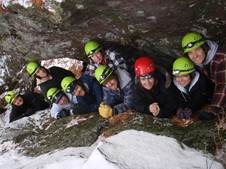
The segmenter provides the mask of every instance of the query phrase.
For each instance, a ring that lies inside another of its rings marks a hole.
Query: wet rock
[[[54,1],[47,1],[42,9],[38,5],[25,9],[17,5],[8,7],[7,12],[0,15],[0,54],[13,56],[19,63],[17,67],[9,67],[15,72],[19,72],[26,61],[34,57],[41,59],[57,58],[65,56],[84,60],[83,44],[88,40],[97,38],[109,41],[113,41],[122,44],[128,44],[146,51],[140,43],[133,43],[136,41],[145,41],[149,47],[154,47],[158,53],[162,53],[173,58],[178,55],[182,54],[180,44],[180,40],[183,34],[191,30],[199,31],[219,42],[225,49],[225,21],[226,15],[224,6],[226,2],[221,0],[193,2],[175,1],[171,0],[162,2],[156,1],[130,1],[126,0],[108,1],[98,0],[94,2],[90,1],[80,1],[66,0],[60,4]],[[19,81],[14,79],[11,83],[15,83]]]

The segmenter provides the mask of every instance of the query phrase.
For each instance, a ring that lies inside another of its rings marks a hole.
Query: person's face
[[[180,76],[176,76],[176,79],[177,83],[184,87],[188,85],[189,83],[190,85],[191,79],[190,75],[182,75]]]
[[[98,64],[100,64],[103,60],[103,56],[101,52],[99,51],[100,52],[95,52],[91,57],[91,58],[93,61],[94,62]]]
[[[48,75],[45,69],[41,67],[39,68],[38,69],[35,75],[41,78],[43,78],[47,76]]]
[[[205,57],[205,53],[203,49],[204,48],[199,47],[195,49],[194,49],[189,52],[188,53],[189,58],[196,64],[202,64],[204,61]]]
[[[75,96],[85,96],[85,91],[80,85],[76,85],[76,86],[73,93]]]
[[[116,78],[112,78],[108,80],[104,83],[104,86],[114,91],[116,91],[118,88],[118,82]]]
[[[63,95],[59,101],[58,104],[63,105],[70,103],[69,102],[68,98],[66,97],[68,96]]]
[[[24,101],[22,97],[21,96],[17,96],[13,101],[13,105],[18,106],[19,106],[23,105]]]
[[[140,82],[141,86],[147,90],[151,90],[153,87],[155,83],[155,79],[152,77],[147,79],[140,78]]]

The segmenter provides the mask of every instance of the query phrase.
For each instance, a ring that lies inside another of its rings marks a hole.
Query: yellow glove
[[[99,107],[98,109],[99,111],[99,115],[104,118],[107,118],[112,117],[112,108],[108,105],[106,105],[106,104],[102,102]]]

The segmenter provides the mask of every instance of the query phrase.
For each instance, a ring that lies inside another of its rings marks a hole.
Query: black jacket
[[[188,89],[184,88],[182,88],[179,86],[178,85],[174,79],[173,88],[174,92],[176,96],[176,100],[179,108],[189,108],[193,111],[197,111],[207,104],[210,103],[212,96],[214,87],[212,82],[202,74],[197,72],[195,72],[194,76],[192,81],[195,81],[189,85]],[[193,79],[197,78],[197,80],[195,80]]]
[[[41,89],[41,92],[45,97],[47,92],[51,87],[53,87],[61,88],[61,82],[64,77],[69,76],[70,76],[74,77],[74,75],[71,71],[64,69],[60,67],[52,66],[54,67],[52,67],[48,69],[49,73],[52,77],[52,79],[47,81],[40,84],[39,85]]]
[[[19,106],[19,107],[14,105],[12,106],[12,110],[10,114],[10,117],[9,122],[11,122],[27,116],[29,116],[35,113],[36,111],[43,110],[49,107],[49,104],[44,101],[44,97],[41,95],[36,93],[30,92],[26,92],[25,94],[21,95],[19,95],[23,98],[24,102],[23,105]]]
[[[147,90],[145,89],[138,83],[136,87],[135,96],[136,103],[135,106],[136,111],[140,112],[141,113],[151,114],[149,110],[149,105],[155,102],[157,102],[160,108],[160,112],[157,117],[163,118],[167,118],[175,114],[177,106],[171,86],[167,88],[165,86],[165,80],[163,76],[164,75],[157,74],[155,78],[159,80],[151,90]]]

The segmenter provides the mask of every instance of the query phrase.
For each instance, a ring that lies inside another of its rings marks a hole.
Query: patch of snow
[[[82,10],[80,9],[84,9],[85,8],[83,4],[76,4],[76,8]]]
[[[70,58],[58,58],[56,59],[43,60],[41,63],[41,65],[42,65],[47,68],[54,66],[58,66],[63,68],[65,69],[69,69],[73,66],[82,66],[82,64],[83,62],[79,60]]]
[[[188,147],[184,145],[180,145],[175,139],[164,136],[159,136],[141,131],[129,130],[120,133],[105,140],[103,144],[99,144],[98,148],[93,152],[85,165],[84,169],[95,169],[99,166],[103,166],[102,168],[111,168],[116,165],[115,169],[121,168],[126,169],[150,168],[153,169],[197,169],[195,168],[204,169],[208,168],[219,169],[223,169],[223,166],[219,163],[213,160],[212,155],[204,154],[194,149]],[[102,164],[107,164],[104,167]]]
[[[145,12],[143,10],[139,10],[137,11],[136,12],[136,16],[141,17],[145,16]]]
[[[208,168],[217,169],[223,169],[223,166],[219,163],[213,160],[212,156],[188,147],[184,145],[180,145],[175,139],[163,136],[159,136],[142,131],[128,130],[106,139],[90,147],[70,148],[62,150],[58,150],[35,157],[27,157],[18,153],[18,147],[12,142],[5,143],[0,145],[0,150],[4,150],[0,157],[0,168],[9,169],[72,169],[121,169],[119,168],[128,169],[189,169],[204,169]],[[8,149],[9,146],[13,148]]]
[[[25,8],[32,7],[34,2],[32,1],[34,0],[0,0],[0,5],[5,8],[11,5],[12,4],[18,4],[24,7]],[[50,1],[46,0],[42,0],[42,1],[44,4],[44,8],[54,13],[55,11],[51,5]],[[53,0],[58,3],[61,3],[65,0]]]
[[[8,73],[9,75],[9,70],[7,66],[7,63],[6,63],[9,58],[10,60],[11,56],[9,55],[1,55],[0,58],[0,86],[6,83],[4,81],[4,76],[5,78]]]

